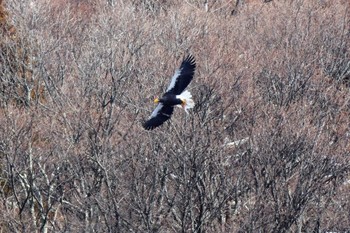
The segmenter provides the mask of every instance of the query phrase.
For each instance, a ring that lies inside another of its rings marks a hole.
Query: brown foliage
[[[10,22],[8,18],[8,13],[0,2],[0,31],[1,35],[0,48],[0,55],[1,63],[0,70],[2,78],[0,82],[0,98],[1,102],[0,107],[3,107],[10,103],[15,103],[21,106],[27,106],[34,101],[43,103],[45,100],[45,91],[44,87],[39,80],[34,77],[33,72],[33,67],[35,64],[33,58],[35,54],[34,48],[30,48],[29,44],[33,42],[27,40],[24,35],[22,36]]]
[[[346,83],[350,73],[349,54],[349,3],[345,1],[239,1],[206,1],[207,6],[200,1],[92,1],[39,1],[7,2],[9,13],[3,18],[14,17],[15,39],[8,36],[2,41],[1,85],[7,86],[1,90],[2,107],[0,111],[0,228],[10,232],[32,231],[77,232],[307,232],[346,231],[350,228],[349,216],[350,200],[349,185],[350,93]],[[188,52],[195,56],[198,67],[190,88],[197,105],[188,116],[176,108],[172,120],[152,132],[142,130],[141,124],[153,109],[152,98],[165,90],[175,69]],[[17,86],[36,91],[26,93],[36,95],[45,89],[45,102],[30,96],[25,109],[9,99],[23,98]],[[6,91],[11,82],[14,89]]]

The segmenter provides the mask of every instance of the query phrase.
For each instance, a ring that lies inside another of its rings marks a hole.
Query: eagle
[[[166,91],[161,98],[155,98],[153,102],[158,104],[147,121],[142,126],[147,130],[151,130],[161,125],[166,121],[169,120],[174,110],[174,106],[178,106],[183,108],[187,114],[189,109],[194,108],[194,102],[191,93],[187,90],[185,90],[193,78],[196,66],[195,60],[192,55],[188,55],[182,62],[180,68],[176,70]]]

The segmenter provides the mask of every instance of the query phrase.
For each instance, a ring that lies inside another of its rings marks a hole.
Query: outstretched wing
[[[174,107],[166,105],[162,104],[164,103],[159,103],[155,109],[152,113],[150,117],[143,125],[143,127],[147,130],[151,130],[159,126],[169,119],[170,119],[174,109]]]
[[[170,84],[166,91],[166,93],[177,95],[181,94],[184,90],[189,84],[193,78],[196,65],[194,57],[192,55],[188,55],[183,61],[179,69],[175,71],[175,73],[173,76]]]

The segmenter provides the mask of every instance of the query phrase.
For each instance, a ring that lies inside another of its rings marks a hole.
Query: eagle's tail
[[[183,104],[179,105],[178,106],[183,108],[186,112],[187,113],[188,113],[188,109],[189,109],[193,108],[195,104],[192,98],[192,96],[190,92],[186,90],[187,91],[182,92],[180,95],[176,96],[178,98],[182,100],[183,102]]]

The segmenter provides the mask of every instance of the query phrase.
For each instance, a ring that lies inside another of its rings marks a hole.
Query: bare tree
[[[235,1],[97,1],[37,1],[10,1],[0,4],[1,47],[0,80],[0,228],[4,231],[19,232],[280,232],[346,231],[350,228],[349,203],[349,92],[347,87],[349,55],[348,3],[340,0],[328,5],[313,1],[274,1],[271,5],[259,0],[244,1],[235,17],[227,17]],[[175,109],[172,119],[154,131],[144,131],[140,126],[154,108],[152,98],[165,90],[174,71],[186,53],[194,54],[198,65],[190,87],[197,105],[189,115]],[[205,2],[208,7],[207,13],[202,9]]]

